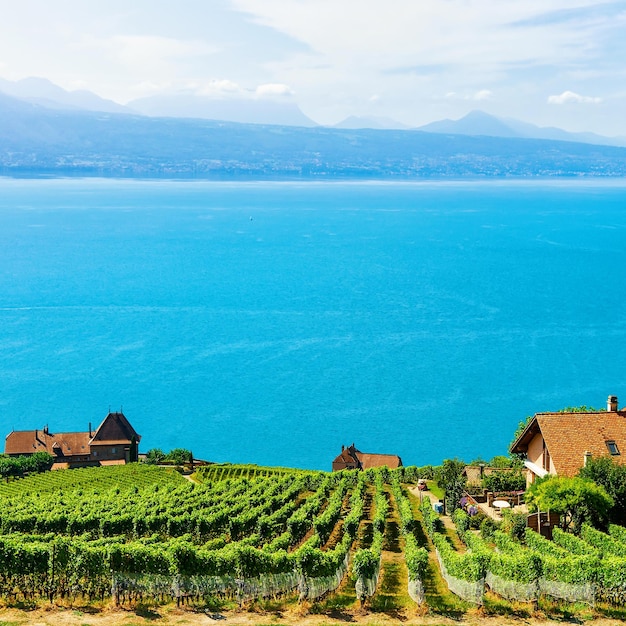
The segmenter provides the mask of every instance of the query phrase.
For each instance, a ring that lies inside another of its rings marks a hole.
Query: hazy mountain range
[[[626,176],[626,148],[612,146],[609,139],[587,134],[579,136],[556,129],[539,129],[532,125],[473,112],[461,120],[436,122],[420,129],[393,129],[393,120],[352,118],[335,128],[316,126],[294,105],[252,99],[236,103],[210,102],[194,97],[195,108],[184,109],[192,118],[177,113],[183,106],[183,99],[145,99],[124,107],[85,91],[68,92],[42,79],[29,79],[15,83],[0,80],[0,173],[25,176],[56,175],[164,176],[223,177],[346,177],[407,179],[446,177]],[[202,115],[235,118],[230,120],[202,119]],[[360,126],[367,123],[379,125],[378,130]]]
[[[459,120],[441,120],[419,127],[419,131],[452,134],[458,134],[474,136],[479,135],[498,137],[543,139],[562,141],[570,141],[600,145],[626,146],[626,137],[606,137],[591,132],[583,133],[571,133],[555,127],[539,127],[535,125],[510,118],[499,118],[480,111],[472,111]]]
[[[304,114],[295,102],[248,98],[229,98],[221,99],[184,92],[174,94],[150,96],[134,100],[124,106],[85,90],[68,91],[43,78],[27,78],[16,82],[0,79],[0,92],[28,102],[55,109],[97,111],[111,113],[140,114],[153,117],[174,117],[218,120],[245,123],[311,127],[317,126],[316,122]],[[515,119],[498,117],[476,110],[457,120],[447,119],[433,122],[419,127],[411,127],[390,118],[350,116],[332,126],[341,129],[414,130],[436,133],[460,135],[542,139],[588,143],[599,145],[626,146],[626,137],[607,137],[592,133],[573,133],[554,127],[541,127]]]
[[[0,92],[33,104],[37,104],[49,108],[67,110],[84,110],[114,113],[128,113],[132,112],[129,108],[112,101],[104,99],[89,91],[83,90],[67,91],[47,80],[42,78],[28,78],[14,82],[0,78]]]

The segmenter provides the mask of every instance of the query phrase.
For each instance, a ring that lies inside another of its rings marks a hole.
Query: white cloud
[[[481,101],[488,100],[492,98],[493,94],[490,90],[486,89],[484,89],[479,91],[474,94],[472,99],[477,101]]]
[[[293,90],[288,85],[279,83],[268,83],[257,86],[255,93],[257,97],[263,98],[266,97],[284,97],[293,95]]]
[[[226,79],[214,79],[203,85],[193,85],[192,89],[193,89],[200,95],[240,94],[243,90],[236,82]]]
[[[579,94],[568,90],[567,90],[559,95],[552,95],[548,97],[547,102],[550,104],[562,105],[572,103],[583,103],[598,104],[602,102],[602,98],[585,96]]]
[[[42,75],[67,88],[84,87],[121,103],[148,94],[185,92],[217,98],[294,99],[307,115],[324,124],[353,115],[385,115],[414,126],[444,117],[458,118],[471,109],[489,106],[490,112],[548,125],[569,124],[569,128],[626,134],[623,97],[626,18],[623,0],[335,0],[184,0],[184,10],[171,2],[112,0],[60,0],[46,3],[41,0],[3,1],[7,6],[0,21],[0,76],[13,79]],[[573,95],[557,93],[553,85],[566,85]],[[583,94],[602,95],[602,106],[590,106],[601,101]]]
[[[390,69],[418,64],[435,65],[452,63],[467,67],[480,63],[494,65],[520,62],[527,63],[583,58],[589,47],[589,28],[563,23],[533,23],[533,19],[546,13],[545,0],[476,0],[472,3],[465,0],[421,0],[417,2],[402,0],[385,0],[384,5],[376,0],[266,0],[231,0],[235,6],[253,16],[258,23],[269,26],[306,44],[319,57],[330,60],[334,66],[348,69],[356,65]],[[564,10],[594,4],[594,0],[551,0],[549,11]]]

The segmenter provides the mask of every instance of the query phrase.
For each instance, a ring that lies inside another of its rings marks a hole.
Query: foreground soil
[[[331,626],[349,624],[360,626],[468,626],[478,625],[499,626],[554,626],[555,622],[578,624],[584,621],[579,619],[550,619],[542,617],[522,618],[484,615],[477,611],[473,614],[452,618],[436,615],[420,615],[408,612],[392,616],[381,613],[370,613],[358,611],[346,611],[303,615],[297,611],[269,612],[263,613],[243,611],[217,613],[176,609],[172,607],[153,607],[128,610],[114,608],[92,609],[71,609],[52,606],[30,610],[21,610],[13,608],[0,608],[0,626],[32,625],[37,626],[137,626],[148,624],[163,626],[189,626],[215,624],[227,626],[268,626],[272,625],[297,626]],[[593,626],[623,626],[624,621],[602,618],[586,621]]]

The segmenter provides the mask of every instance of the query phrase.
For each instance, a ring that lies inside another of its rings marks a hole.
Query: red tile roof
[[[400,457],[396,455],[392,455],[369,453],[364,453],[360,451],[353,445],[346,447],[342,447],[342,452],[333,460],[333,468],[343,469],[341,465],[353,465],[365,470],[366,469],[386,466],[391,469],[395,469],[403,465]]]
[[[5,453],[10,455],[31,454],[35,452],[47,452],[55,456],[75,456],[86,455],[90,454],[89,445],[90,436],[88,432],[82,433],[52,433],[47,430],[32,430],[30,431],[14,431],[6,436],[5,447]]]
[[[626,410],[613,411],[562,413],[542,413],[536,414],[518,439],[511,447],[511,452],[526,452],[529,442],[540,431],[542,435],[558,475],[574,476],[583,465],[585,452],[590,452],[593,457],[610,455],[607,445],[607,441],[615,441],[620,454],[612,457],[617,463],[626,464]]]
[[[359,453],[359,459],[364,470],[371,468],[381,467],[386,466],[390,469],[395,469],[402,466],[402,462],[400,457],[396,455],[365,453]]]

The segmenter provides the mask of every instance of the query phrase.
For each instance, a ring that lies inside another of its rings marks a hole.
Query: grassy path
[[[425,547],[429,553],[429,562],[424,582],[427,605],[437,613],[455,619],[460,619],[471,606],[450,592],[441,574],[434,547],[427,535],[423,525],[423,519],[420,509],[420,495],[416,487],[408,490],[409,498],[413,508],[414,518],[420,522],[414,532],[419,545]]]
[[[392,615],[416,605],[408,595],[408,575],[404,555],[404,544],[400,530],[400,520],[395,500],[387,486],[385,490],[390,503],[389,511],[386,521],[386,525],[383,543],[381,573],[377,590],[372,598],[370,607],[372,611],[383,612]]]

